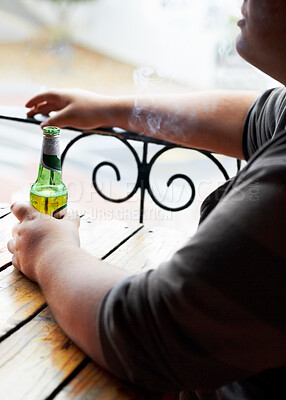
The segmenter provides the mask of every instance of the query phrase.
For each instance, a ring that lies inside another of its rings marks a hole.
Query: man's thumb
[[[66,112],[67,111],[63,110],[58,112],[53,116],[48,118],[44,121],[41,123],[41,127],[43,128],[47,126],[56,126],[61,128],[62,127],[67,126],[66,116]]]

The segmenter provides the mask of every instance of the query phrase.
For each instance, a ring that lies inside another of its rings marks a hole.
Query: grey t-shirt
[[[207,398],[234,399],[264,399],[268,390],[272,393],[275,388],[270,378],[269,388],[261,389],[257,382],[263,374],[282,375],[284,383],[286,375],[282,367],[286,364],[286,135],[286,88],[278,88],[264,93],[252,106],[245,122],[243,137],[243,151],[248,162],[245,168],[219,191],[219,196],[209,196],[202,208],[203,217],[196,233],[183,248],[176,252],[170,261],[160,264],[157,269],[131,277],[117,284],[106,296],[101,305],[99,320],[100,339],[106,361],[114,374],[152,391],[163,392],[174,392],[182,390],[199,391],[211,391]],[[257,398],[257,390],[262,391]],[[286,387],[283,394],[286,399]]]

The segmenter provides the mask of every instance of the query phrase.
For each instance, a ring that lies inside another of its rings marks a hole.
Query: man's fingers
[[[15,239],[18,235],[20,226],[20,222],[16,223],[12,228],[12,237]]]
[[[54,92],[43,92],[45,93],[41,93],[33,97],[27,102],[25,106],[29,108],[30,108],[37,105],[37,104],[46,102],[47,103],[57,104],[58,99],[58,95]]]
[[[15,255],[13,255],[12,258],[12,264],[16,269],[20,269],[17,262]]]
[[[9,252],[13,254],[15,253],[15,243],[14,239],[12,239],[8,241],[7,246]]]
[[[12,212],[19,221],[21,222],[25,219],[32,219],[39,214],[39,211],[37,210],[29,203],[28,202],[24,203],[17,202],[17,203],[12,204],[11,209]]]
[[[41,114],[48,115],[51,111],[55,111],[58,109],[55,105],[48,103],[43,103],[41,104],[36,106],[27,112],[27,116],[30,117],[32,117],[37,114]]]

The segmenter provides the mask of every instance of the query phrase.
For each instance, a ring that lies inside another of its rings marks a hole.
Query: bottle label
[[[55,218],[59,219],[63,218],[67,211],[67,203],[65,203],[65,204],[58,208],[54,210],[51,214],[51,216],[53,216]]]
[[[40,162],[43,167],[49,170],[52,170],[56,172],[60,172],[61,170],[60,150],[59,145],[59,138],[57,137],[54,137],[50,138],[44,138],[43,141],[41,156],[41,160]]]

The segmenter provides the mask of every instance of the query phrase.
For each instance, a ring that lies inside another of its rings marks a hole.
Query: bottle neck
[[[37,180],[38,183],[44,185],[58,185],[62,183],[61,170],[60,148],[59,141],[59,136],[45,136],[44,134],[42,145],[41,156],[39,168]]]
[[[60,151],[59,136],[48,136],[44,135],[43,138],[40,163],[42,166],[44,168],[51,171],[57,172],[61,174],[61,166]]]

